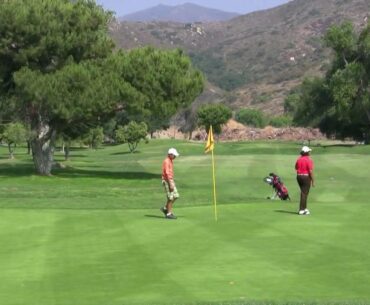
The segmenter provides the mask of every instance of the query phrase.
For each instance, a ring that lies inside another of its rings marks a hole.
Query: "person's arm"
[[[311,186],[314,187],[315,185],[314,175],[313,170],[313,162],[310,158],[309,169],[309,175],[311,179]]]
[[[311,186],[314,187],[315,186],[314,179],[314,175],[312,169],[309,173],[309,174],[311,181]]]
[[[175,184],[173,179],[169,179],[168,183],[169,181],[169,188],[170,192],[173,192],[174,190]]]

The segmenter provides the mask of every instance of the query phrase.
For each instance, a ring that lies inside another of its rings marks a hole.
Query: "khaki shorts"
[[[174,200],[180,197],[176,187],[175,184],[176,183],[172,183],[174,184],[174,188],[172,192],[170,192],[169,182],[164,180],[162,180],[162,184],[164,187],[165,192],[168,199],[169,200]]]

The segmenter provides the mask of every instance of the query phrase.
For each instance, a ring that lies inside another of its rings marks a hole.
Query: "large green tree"
[[[155,131],[159,129],[167,128],[171,117],[175,114],[178,109],[187,107],[203,91],[204,83],[203,75],[199,71],[193,68],[190,60],[181,50],[177,49],[164,52],[160,50],[149,47],[135,49],[127,53],[121,52],[117,54],[116,65],[121,67],[122,78],[126,81],[144,96],[145,100],[144,106],[145,110],[140,117],[136,114],[131,118],[137,121],[145,121],[151,134]]]
[[[357,35],[352,23],[346,22],[340,25],[336,25],[331,27],[326,34],[324,39],[327,44],[334,52],[334,58],[330,69],[324,78],[306,79],[303,83],[300,89],[298,102],[294,109],[294,120],[296,124],[313,126],[318,127],[329,136],[342,137],[352,137],[358,140],[365,140],[368,144],[370,131],[370,24]]]
[[[107,57],[112,52],[113,44],[107,35],[107,25],[111,15],[107,13],[93,1],[43,0],[14,0],[0,2],[0,77],[2,81],[0,85],[0,92],[3,96],[3,101],[9,107],[13,107],[15,113],[31,126],[32,135],[31,142],[36,170],[41,174],[50,174],[53,158],[54,143],[56,134],[64,126],[87,116],[91,117],[97,115],[98,111],[111,108],[113,101],[117,100],[117,90],[110,92],[106,89],[113,77],[106,76],[101,80],[101,71],[99,60]]]
[[[154,116],[165,118],[175,112],[178,107],[189,104],[202,89],[202,76],[192,68],[189,59],[179,51],[159,51],[152,49],[147,49],[113,53],[114,44],[106,32],[111,16],[92,0],[32,0],[18,0],[6,1],[2,0],[0,4],[0,93],[1,109],[5,109],[11,118],[17,117],[30,126],[32,136],[30,140],[35,167],[38,173],[48,176],[51,172],[56,135],[74,133],[80,125],[96,126],[115,112],[122,111],[129,115],[147,118]]]

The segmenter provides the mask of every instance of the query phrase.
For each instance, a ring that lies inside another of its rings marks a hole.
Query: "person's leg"
[[[300,210],[303,211],[306,209],[307,205],[307,194],[302,190],[304,189],[301,189],[300,200]]]
[[[164,206],[159,209],[164,213],[165,217],[166,216],[168,212],[168,208],[170,205],[172,209],[171,202],[171,201],[169,197],[170,195],[168,182],[163,180],[162,183],[166,196],[167,201],[166,202]]]
[[[172,214],[173,212],[173,206],[174,200],[172,200],[168,199],[167,202],[166,206],[167,214],[168,216],[168,214]]]
[[[309,176],[297,176],[297,180],[301,191],[300,198],[300,211],[303,211],[307,209],[307,200],[310,188],[310,180]]]
[[[179,194],[175,185],[173,185],[173,191],[171,192],[169,192],[168,199],[166,207],[167,211],[167,215],[165,216],[172,216],[169,218],[176,218],[173,213],[173,206],[175,202],[179,197]]]
[[[303,187],[304,199],[304,209],[306,212],[307,208],[307,201],[311,185],[310,177],[308,176],[304,176],[304,183]]]

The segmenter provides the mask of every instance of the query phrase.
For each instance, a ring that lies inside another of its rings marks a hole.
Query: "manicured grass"
[[[223,143],[215,146],[218,206],[218,222],[214,220],[212,201],[211,158],[203,153],[203,144],[157,140],[141,146],[138,153],[128,155],[126,146],[105,147],[96,151],[77,149],[73,151],[65,169],[55,169],[53,177],[41,177],[34,175],[30,158],[19,148],[16,160],[7,160],[5,148],[0,148],[0,211],[1,215],[0,228],[0,304],[56,305],[181,304],[370,304],[370,293],[368,288],[370,281],[370,232],[368,198],[370,147],[314,146],[313,158],[316,166],[317,185],[312,191],[309,198],[310,216],[296,216],[298,189],[295,180],[294,165],[300,143]],[[164,201],[160,180],[161,163],[169,146],[175,146],[182,156],[175,160],[176,179],[181,196],[174,210],[179,218],[175,221],[165,220],[158,209]],[[271,171],[278,173],[283,179],[291,194],[292,202],[270,201],[264,198],[272,193],[271,188],[261,181]],[[56,153],[56,160],[63,161],[61,154]]]

